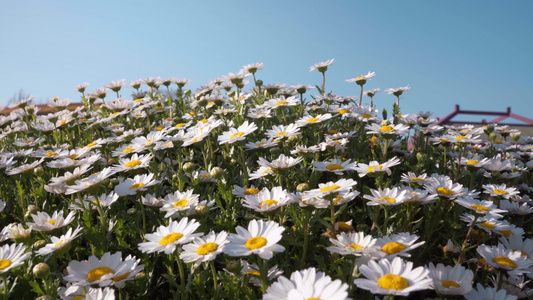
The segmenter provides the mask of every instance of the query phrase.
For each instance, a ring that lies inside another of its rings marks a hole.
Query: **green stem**
[[[300,267],[302,270],[304,267],[307,253],[309,234],[309,226],[310,210],[305,208],[304,209],[304,213],[305,211],[303,224],[304,238],[303,250]]]
[[[262,293],[265,294],[268,286],[268,273],[267,264],[263,262],[263,259],[258,256],[257,259],[257,263],[259,268],[261,281],[261,285]]]
[[[185,284],[185,279],[186,281],[183,265],[179,257],[179,250],[176,256],[176,260],[178,265],[180,278],[180,283],[182,299],[185,297],[186,300],[188,297],[188,295],[186,295]]]
[[[468,242],[468,240],[479,217],[480,216],[476,215],[468,231],[462,244],[457,264],[461,264],[461,263],[466,246]]]
[[[218,283],[216,270],[213,261],[211,261],[210,264],[213,277],[214,287],[214,295],[213,299],[218,299]]]

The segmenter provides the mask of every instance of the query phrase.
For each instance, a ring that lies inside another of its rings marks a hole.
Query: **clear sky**
[[[123,77],[127,82],[148,77],[173,77],[191,79],[188,88],[194,89],[216,78],[241,69],[244,64],[263,62],[265,68],[256,75],[266,83],[321,84],[320,72],[308,72],[311,65],[334,58],[336,62],[327,71],[326,89],[343,96],[359,96],[359,87],[344,80],[372,71],[377,75],[365,85],[365,89],[376,88],[386,89],[410,85],[412,89],[404,94],[401,101],[402,113],[413,113],[430,110],[440,117],[452,112],[454,104],[460,104],[462,109],[504,111],[509,105],[514,112],[533,119],[532,97],[533,89],[533,1],[454,0],[440,1],[415,0],[349,1],[325,1],[321,0],[279,1],[231,0],[225,1],[25,1],[0,1],[0,105],[6,105],[8,100],[21,89],[43,102],[54,96],[79,101],[79,95],[73,89],[84,81],[89,83],[88,92]],[[374,99],[379,108],[390,108],[396,97],[380,92]]]

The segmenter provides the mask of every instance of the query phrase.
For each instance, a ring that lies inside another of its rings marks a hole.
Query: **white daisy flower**
[[[174,252],[177,246],[192,241],[194,238],[202,235],[202,233],[192,233],[201,225],[193,219],[189,221],[188,217],[184,217],[179,222],[173,221],[167,226],[159,226],[155,232],[150,234],[146,234],[145,239],[149,241],[138,244],[140,250],[145,253],[163,252],[166,254],[170,254]]]
[[[403,233],[393,234],[389,236],[385,236],[377,240],[376,245],[380,247],[382,252],[387,256],[386,258],[390,259],[394,258],[398,256],[410,257],[411,256],[408,252],[424,244],[426,241],[415,243],[419,238],[419,236],[410,234],[411,233],[401,232]]]
[[[410,183],[415,183],[419,185],[423,185],[426,179],[427,175],[428,174],[424,173],[420,175],[416,175],[415,173],[409,172],[406,175],[405,173],[401,175],[401,182]]]
[[[312,124],[323,122],[332,118],[332,114],[326,113],[328,114],[319,114],[315,116],[308,115],[301,118],[295,122],[297,126],[303,127]]]
[[[521,203],[514,201],[506,200],[502,200],[501,199],[500,204],[501,209],[506,210],[507,210],[509,214],[520,215],[527,215],[533,213],[533,207],[529,206],[528,203]]]
[[[167,194],[165,197],[160,210],[166,212],[165,218],[174,217],[178,216],[179,212],[188,210],[198,202],[200,194],[193,194],[193,190],[188,190],[184,192],[176,191],[171,194]]]
[[[497,217],[502,217],[501,213],[505,213],[508,211],[497,208],[493,201],[483,200],[479,200],[469,196],[464,196],[456,199],[453,201],[468,209],[472,210],[476,213],[486,215],[484,214],[488,214]]]
[[[255,195],[259,193],[261,191],[258,189],[253,185],[247,188],[246,187],[242,187],[235,185],[233,185],[233,189],[232,194],[238,197],[244,198],[246,196],[251,195]]]
[[[264,188],[256,194],[252,195],[244,195],[243,206],[249,208],[250,208],[257,212],[266,212],[275,210],[279,208],[292,202],[292,199],[287,192],[287,191],[278,186],[273,188],[270,191],[268,188]]]
[[[476,289],[472,289],[469,293],[464,295],[465,299],[470,300],[490,299],[499,300],[516,300],[518,296],[512,295],[508,295],[505,289],[498,290],[495,288],[489,287],[485,288],[481,283],[477,283]]]
[[[202,262],[206,262],[211,261],[215,259],[217,255],[223,252],[226,244],[230,242],[227,239],[228,233],[224,231],[217,233],[210,231],[206,236],[202,237],[195,238],[192,243],[183,245],[183,251],[180,255],[180,257],[183,261],[187,263],[194,262],[194,268],[197,268]]]
[[[384,125],[373,123],[365,126],[366,133],[369,134],[393,135],[402,135],[408,132],[409,128],[403,124],[399,124],[395,125],[394,124],[388,125]]]
[[[136,259],[129,254],[123,261],[121,251],[114,254],[106,252],[100,260],[94,256],[90,256],[88,260],[80,261],[70,261],[66,269],[67,275],[63,277],[64,280],[79,286],[86,286],[98,284],[100,287],[114,285],[120,288],[125,287],[125,281],[133,279],[138,273],[144,269],[144,265],[139,265],[140,259]]]
[[[73,232],[71,227],[65,234],[60,236],[59,238],[54,236],[50,237],[51,243],[47,244],[42,248],[36,251],[37,254],[43,256],[63,249],[67,249],[72,241],[76,238],[81,235],[82,228],[78,226]]]
[[[343,192],[347,192],[351,190],[351,188],[358,183],[352,179],[347,179],[343,178],[335,182],[319,183],[319,188],[308,191],[308,195],[323,198],[331,194]]]
[[[76,180],[74,185],[68,186],[67,190],[65,194],[71,194],[80,192],[85,190],[91,188],[98,186],[104,180],[110,177],[114,174],[111,167],[107,167],[99,172],[93,174],[86,178],[80,180]]]
[[[108,194],[104,193],[96,197],[92,195],[87,197],[82,200],[78,199],[75,200],[75,203],[70,206],[71,209],[79,210],[83,210],[91,208],[93,210],[98,210],[98,205],[103,208],[107,208],[117,201],[119,197],[116,193],[112,192]]]
[[[150,173],[148,174],[136,175],[133,179],[129,178],[123,181],[116,186],[114,192],[120,196],[130,195],[134,195],[142,191],[146,191],[147,188],[151,186],[159,183],[159,180],[152,180],[154,174]]]
[[[119,164],[113,166],[113,171],[117,173],[119,172],[126,171],[134,170],[148,167],[150,162],[153,157],[151,154],[141,155],[136,154],[138,153],[134,153],[131,158],[119,158]]]
[[[462,185],[458,183],[454,183],[449,177],[445,176],[440,176],[438,177],[431,177],[426,180],[424,185],[425,189],[429,191],[432,194],[436,194],[440,197],[444,197],[449,199],[453,199],[464,194],[464,189]]]
[[[279,139],[298,135],[300,132],[299,126],[293,123],[292,124],[286,125],[274,125],[271,129],[267,130],[265,134],[270,138]]]
[[[335,62],[335,60],[333,59],[329,60],[328,60],[325,62],[316,63],[316,64],[310,67],[310,72],[316,70],[317,70],[322,73],[326,72],[328,67],[329,66]]]
[[[243,124],[236,129],[235,128],[231,128],[227,131],[218,136],[218,140],[219,144],[231,143],[229,144],[231,144],[238,141],[245,140],[245,137],[253,132],[259,128],[253,122],[249,124],[246,120]]]
[[[334,238],[336,239],[330,238],[330,242],[335,246],[330,246],[325,249],[334,253],[338,253],[342,255],[352,255],[359,256],[364,255],[374,257],[383,257],[380,252],[380,247],[376,245],[377,239],[369,235],[366,235],[362,232],[351,232],[347,234],[343,231]]]
[[[313,165],[314,167],[313,171],[330,172],[332,172],[338,175],[342,175],[344,171],[353,171],[357,165],[357,163],[353,162],[352,163],[350,158],[349,160],[343,161],[339,159],[332,159],[331,161],[323,162],[313,161]]]
[[[268,148],[275,147],[279,145],[279,141],[278,139],[270,138],[264,138],[259,141],[255,142],[250,142],[245,144],[245,148],[248,150],[250,150],[260,148]]]
[[[7,245],[7,244],[0,247],[0,274],[6,273],[11,269],[15,268],[23,264],[25,260],[33,254],[31,252],[25,253],[23,252],[26,250],[26,246],[22,244],[15,244]]]
[[[392,173],[392,172],[389,167],[395,166],[400,164],[400,159],[396,157],[393,158],[384,163],[380,163],[376,161],[372,161],[368,164],[358,163],[356,167],[353,168],[358,172],[359,177],[363,177],[369,174],[384,172],[386,172],[389,177]]]
[[[165,198],[159,198],[151,194],[141,195],[142,204],[148,206],[158,208],[163,206]]]
[[[500,243],[496,246],[489,246],[484,244],[477,247],[477,251],[488,264],[495,268],[500,269],[506,270],[510,276],[519,276],[525,273],[529,273],[529,269],[533,264],[533,260],[523,255],[521,250],[507,249],[503,244]]]
[[[350,299],[348,296],[348,290],[349,286],[338,279],[334,280],[323,272],[317,272],[315,268],[309,268],[301,271],[296,271],[292,273],[290,279],[280,276],[277,281],[268,288],[266,294],[263,295],[263,299],[268,300],[291,299],[311,299],[334,300]]]
[[[277,243],[282,239],[282,232],[286,229],[280,226],[275,222],[271,221],[255,220],[251,220],[248,226],[248,230],[238,225],[236,229],[237,234],[232,234],[227,238],[230,242],[226,247],[224,252],[230,256],[248,256],[252,254],[257,254],[260,258],[268,260],[273,257],[273,252],[282,252],[286,249]]]
[[[516,188],[510,187],[508,187],[504,184],[499,185],[491,184],[486,184],[488,185],[483,185],[484,191],[484,193],[486,193],[492,196],[498,197],[499,196],[503,197],[505,199],[510,199],[514,196],[519,194],[519,192]]]
[[[429,286],[443,295],[464,295],[472,290],[472,284],[474,273],[471,271],[460,265],[450,266],[445,266],[439,263],[436,267],[433,263],[430,263],[428,267],[429,272],[429,276],[434,282]]]
[[[382,189],[378,187],[378,190],[372,189],[370,191],[373,195],[364,195],[363,198],[368,199],[367,205],[371,206],[382,205],[398,205],[404,203],[408,198],[407,194],[407,190],[398,188],[398,187],[391,188],[393,189],[388,188]]]
[[[51,217],[47,212],[37,212],[37,214],[33,214],[31,215],[33,219],[34,223],[29,222],[25,223],[35,231],[49,233],[55,230],[62,228],[67,225],[74,221],[75,216],[75,212],[71,211],[65,219],[63,216],[63,211],[54,211]]]
[[[386,258],[381,260],[377,263],[372,260],[367,264],[360,267],[360,272],[368,279],[355,279],[354,283],[356,284],[358,288],[368,290],[374,294],[407,296],[412,292],[422,290],[429,289],[432,282],[427,276],[429,272],[425,267],[419,267],[413,270],[413,263],[403,261],[400,257],[396,257],[391,261]]]
[[[243,278],[256,286],[261,287],[261,284],[259,268],[256,264],[251,264],[244,260],[240,260],[241,270],[241,274]],[[267,271],[267,275],[268,281],[272,281],[277,278],[282,274],[283,274],[283,270],[279,270],[278,266],[274,266]]]

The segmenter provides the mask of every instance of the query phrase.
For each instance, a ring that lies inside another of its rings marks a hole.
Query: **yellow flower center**
[[[248,271],[243,274],[244,275],[251,275],[260,276],[260,273],[256,271]]]
[[[288,102],[284,100],[280,100],[282,101],[278,101],[277,100],[276,105],[284,105],[288,104]]]
[[[330,164],[326,166],[326,169],[331,170],[341,170],[344,168],[341,165],[337,164]]]
[[[454,140],[460,141],[462,141],[468,138],[463,136],[458,136],[454,138],[456,139]]]
[[[363,247],[357,244],[350,244],[345,247],[347,248],[351,248],[356,251],[363,248]]]
[[[481,223],[478,225],[484,228],[491,229],[495,229],[495,225],[491,223],[487,222],[482,222],[484,223]]]
[[[424,182],[425,180],[425,179],[417,177],[411,177],[410,179],[413,181],[419,181]]]
[[[389,197],[383,197],[379,198],[379,200],[380,202],[384,200],[388,203],[394,203],[397,201],[393,198]]]
[[[159,242],[160,245],[166,246],[177,241],[183,237],[183,234],[179,233],[170,233],[162,238]]]
[[[277,205],[278,203],[278,201],[271,199],[267,199],[269,200],[265,200],[260,203],[258,207],[261,208],[265,203],[269,208],[272,205]]]
[[[316,122],[320,119],[318,118],[314,117],[316,118],[311,118],[305,121],[308,123],[311,123]]]
[[[202,255],[206,255],[212,252],[217,250],[219,245],[215,243],[209,242],[211,243],[205,243],[198,247],[197,251],[197,254]]]
[[[89,144],[85,147],[90,148],[97,145],[97,143],[95,142],[93,142]]]
[[[327,192],[333,190],[335,190],[341,188],[337,185],[330,185],[332,186],[328,186],[320,188],[320,191],[323,192]]]
[[[185,126],[187,124],[183,123],[179,123],[174,126],[176,128],[180,128]]]
[[[502,141],[500,140],[495,140],[494,143],[497,144],[502,144]]]
[[[500,230],[500,232],[503,236],[507,238],[512,235],[514,235],[512,231],[513,230]]]
[[[74,154],[73,154],[69,156],[70,159],[74,159],[78,157],[80,155]]]
[[[154,109],[157,111],[161,111],[165,109],[164,107],[158,107]]]
[[[45,154],[46,157],[50,157],[55,156],[58,154],[55,152],[49,152]]]
[[[350,110],[346,109],[340,109],[339,108],[338,113],[342,115],[343,114],[352,112]]]
[[[500,195],[504,195],[509,194],[504,190],[499,189],[495,189],[492,191],[496,194]]]
[[[501,256],[497,256],[492,259],[493,262],[499,264],[500,266],[507,267],[513,269],[517,267],[516,263],[509,258],[507,257]]]
[[[123,280],[127,278],[128,277],[130,273],[128,272],[124,273],[123,275],[116,277],[113,278],[114,283],[115,282],[118,282]]]
[[[404,244],[396,242],[390,242],[382,246],[382,251],[388,254],[389,255],[397,253],[402,251],[406,249],[407,248]]]
[[[53,220],[46,221],[45,224],[50,223],[48,224],[55,225],[56,221],[57,220],[51,219]]]
[[[437,190],[437,193],[441,195],[450,196],[454,195],[453,194],[453,192],[447,188],[443,187],[439,187]]]
[[[395,129],[391,126],[387,125],[383,126],[378,130],[385,132],[390,132],[394,130]]]
[[[254,188],[248,188],[244,191],[244,195],[249,195],[256,194],[260,191],[258,189]]]
[[[32,141],[28,141],[24,142],[24,144],[28,145],[32,143]]]
[[[132,190],[130,189],[136,189],[141,187],[144,186],[144,183],[138,183],[133,185],[128,189]]]
[[[379,287],[388,290],[401,290],[407,288],[409,285],[408,281],[404,278],[398,275],[392,274],[386,274],[378,279],[377,283]]]
[[[520,251],[522,256],[524,256],[528,258],[529,260],[530,256],[523,250],[519,249],[513,249],[513,251]]]
[[[126,148],[123,150],[123,153],[128,153],[134,150],[135,149],[131,146]]]
[[[63,240],[60,240],[62,241],[58,241],[60,242],[54,245],[56,247],[57,247],[61,246],[63,242]]]
[[[211,177],[210,174],[203,174],[199,176],[203,178],[207,178]]]
[[[373,118],[372,117],[372,116],[368,114],[364,113],[361,115],[361,116],[367,119]]]
[[[180,199],[182,200],[176,201],[173,205],[174,207],[178,207],[178,206],[183,208],[184,207],[187,205],[188,201],[189,200],[184,199]]]
[[[474,205],[470,205],[470,207],[478,211],[484,212],[488,212],[489,210],[488,208],[482,205],[476,204],[472,204]]]
[[[12,261],[8,259],[1,259],[0,262],[0,270],[3,270],[9,267],[12,263]]]
[[[162,125],[159,126],[156,128],[156,131],[160,131],[164,129],[166,127]]]
[[[236,133],[232,135],[231,135],[230,139],[233,139],[234,138],[243,136],[245,133],[243,132],[238,132]]]
[[[367,172],[371,172],[380,171],[384,168],[383,167],[382,165],[375,165],[373,166],[369,166],[366,170]],[[377,168],[378,168],[378,170],[373,170]]]
[[[288,133],[286,131],[282,131],[282,132],[277,133],[277,137],[278,136],[286,135]]]
[[[111,268],[104,266],[96,268],[88,272],[86,279],[89,282],[93,282],[98,280],[103,276],[109,274],[114,274],[114,272]]]
[[[245,244],[245,247],[250,250],[253,250],[261,248],[267,244],[267,240],[264,238],[260,236],[256,237],[254,237],[249,239]]]
[[[469,160],[465,163],[468,165],[474,165],[478,164],[478,161],[476,160]]]
[[[448,289],[452,287],[456,288],[460,288],[461,286],[461,285],[454,281],[448,280],[444,280],[442,281],[442,285],[444,288],[448,288]]]
[[[125,166],[125,167],[129,168],[133,168],[142,164],[142,162],[138,160],[133,160],[131,161],[126,163]]]
[[[111,116],[115,116],[119,114],[119,112],[114,112],[116,113],[112,113]]]
[[[365,80],[367,78],[364,76],[358,76],[360,77],[356,77],[355,80],[357,81],[361,80]]]

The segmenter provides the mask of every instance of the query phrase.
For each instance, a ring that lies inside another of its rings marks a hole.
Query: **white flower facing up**
[[[393,189],[387,188],[383,189],[379,188],[378,190],[370,189],[372,195],[364,195],[363,198],[368,199],[367,205],[371,206],[382,205],[398,205],[404,203],[408,198],[407,194],[407,190],[398,188],[398,187],[391,188]]]
[[[413,269],[413,262],[404,262],[401,258],[397,257],[391,261],[388,259],[382,259],[377,263],[372,260],[367,264],[360,267],[360,272],[368,279],[356,279],[354,282],[358,288],[364,289],[376,294],[393,295],[406,296],[413,292],[421,290],[429,289],[432,282],[427,276],[429,272],[426,268],[420,267]]]
[[[254,122],[249,124],[247,120],[243,124],[236,129],[235,128],[231,128],[227,131],[218,136],[218,140],[219,144],[232,143],[243,140],[245,140],[246,136],[258,129]]]
[[[223,252],[226,244],[230,242],[227,239],[228,233],[224,231],[220,232],[221,233],[210,232],[206,236],[202,237],[195,238],[192,243],[183,245],[183,251],[180,255],[180,257],[183,261],[187,263],[194,262],[194,268],[197,268],[202,262],[206,262],[211,261],[215,259],[217,255]]]
[[[139,249],[143,252],[147,253],[162,252],[169,254],[173,253],[178,245],[184,244],[192,241],[195,237],[199,237],[203,233],[192,233],[201,225],[193,219],[189,221],[187,217],[183,217],[179,222],[173,221],[167,226],[161,226],[157,228],[156,232],[150,234],[146,234],[145,237],[148,242],[139,243]]]
[[[429,276],[433,281],[431,287],[443,295],[464,295],[472,290],[472,282],[474,275],[472,271],[460,265],[450,266],[445,266],[439,263],[436,267],[433,263],[430,263],[428,267],[429,272]]]
[[[377,239],[369,235],[366,235],[362,232],[352,233],[354,232],[348,233],[342,232],[336,236],[336,239],[330,238],[331,243],[335,246],[330,246],[325,249],[331,252],[338,253],[341,255],[352,255],[359,256],[364,255],[374,257],[384,257],[381,254],[380,247],[376,245]]]
[[[399,165],[401,161],[396,157],[393,158],[384,163],[380,163],[376,161],[372,161],[368,164],[358,163],[358,165],[354,168],[358,173],[360,178],[370,174],[385,172],[390,176],[393,172],[389,168],[393,166]]]
[[[278,186],[273,188],[270,191],[268,188],[264,188],[256,194],[252,195],[245,195],[244,198],[243,206],[254,210],[258,212],[263,212],[272,211],[277,209],[292,202],[292,198],[290,196],[287,191]]]
[[[508,275],[516,277],[524,274],[525,273],[529,273],[529,269],[533,264],[533,260],[523,255],[521,250],[507,249],[503,244],[499,243],[498,246],[494,246],[482,245],[478,246],[477,251],[487,263],[493,267],[498,269],[502,269],[507,271]]]
[[[505,199],[510,199],[514,196],[519,194],[519,192],[516,188],[510,187],[508,187],[504,184],[499,185],[491,184],[486,184],[488,185],[483,185],[484,191],[484,193],[486,193],[490,195],[490,196],[501,197]]]
[[[184,192],[177,191],[171,194],[167,194],[163,203],[162,204],[161,210],[166,212],[165,218],[176,216],[179,212],[188,210],[197,203],[199,199],[199,194],[193,194],[193,190],[188,190]]]
[[[487,214],[496,217],[502,217],[501,213],[506,213],[507,211],[498,208],[492,201],[484,200],[480,200],[467,196],[463,196],[465,197],[460,197],[454,201],[460,205],[475,212],[476,213],[484,215]]]
[[[400,124],[394,125],[395,124],[388,125],[384,125],[373,123],[372,124],[366,125],[365,128],[367,134],[371,134],[392,135],[402,135],[408,132],[409,127],[405,126],[404,124]]]
[[[354,186],[358,183],[352,179],[345,179],[343,178],[335,182],[320,183],[318,189],[314,189],[307,192],[306,194],[312,197],[316,197],[323,198],[328,196],[332,194],[338,194],[342,192],[349,192],[353,186]]]
[[[63,216],[63,211],[54,211],[51,217],[47,212],[37,212],[37,214],[32,214],[32,217],[35,223],[27,222],[27,225],[30,226],[33,230],[41,232],[50,232],[61,228],[69,224],[73,221],[75,216],[75,212],[70,212],[65,219]]]
[[[51,243],[47,244],[42,248],[39,249],[36,253],[39,255],[43,256],[69,247],[71,242],[76,238],[81,235],[82,227],[77,227],[73,232],[71,227],[65,234],[58,237],[54,236],[50,237]]]
[[[342,175],[344,173],[342,172],[352,171],[354,170],[357,164],[358,163],[353,162],[352,163],[350,159],[343,161],[339,159],[332,159],[331,161],[323,162],[313,161],[314,171],[327,172],[332,172],[338,175]]]
[[[464,194],[464,190],[463,186],[459,183],[454,183],[449,177],[445,176],[440,176],[438,177],[432,177],[427,179],[424,185],[425,189],[429,191],[432,194],[436,194],[440,197],[444,197],[449,199],[453,199]]]
[[[71,209],[82,210],[87,209],[98,210],[98,204],[102,208],[107,208],[117,201],[119,197],[116,193],[112,192],[108,194],[102,194],[96,197],[94,196],[89,196],[82,200],[76,199],[75,203],[70,206]]]
[[[159,183],[159,180],[152,180],[154,174],[150,173],[148,174],[136,175],[133,179],[129,178],[118,184],[115,188],[115,193],[121,196],[130,195],[134,195],[141,191],[146,191],[148,187]]]
[[[232,234],[227,238],[230,242],[223,251],[230,256],[248,256],[254,254],[258,255],[261,259],[271,259],[273,256],[273,252],[283,252],[286,248],[276,243],[281,240],[283,231],[286,229],[280,226],[275,222],[271,221],[255,220],[251,220],[247,229],[237,225],[236,234]]]
[[[120,288],[125,287],[125,281],[133,279],[138,273],[144,269],[144,265],[139,265],[140,259],[136,259],[129,254],[123,261],[121,251],[114,254],[106,252],[100,260],[95,256],[90,256],[88,260],[80,261],[70,261],[66,269],[67,275],[63,277],[64,280],[79,286],[87,286],[92,285],[107,286],[114,285]]]
[[[25,253],[23,252],[26,250],[26,246],[22,244],[15,244],[7,245],[7,244],[0,247],[0,274],[6,273],[6,272],[23,264],[25,260],[33,254],[31,252]]]
[[[299,271],[292,272],[290,279],[280,276],[277,281],[268,288],[266,294],[263,295],[263,299],[267,300],[296,299],[310,299],[333,300],[337,300],[348,299],[348,285],[339,280],[340,279],[334,280],[323,272],[317,271],[314,267]]]
[[[153,156],[150,154],[143,155],[139,155],[136,153],[134,153],[131,158],[119,158],[119,164],[113,166],[113,171],[116,172],[129,171],[148,167],[151,160]]]
[[[294,124],[284,125],[275,125],[270,129],[266,131],[266,133],[267,137],[280,139],[288,137],[295,136],[300,134],[300,130],[299,126],[293,123]]]
[[[376,245],[380,247],[382,252],[388,256],[385,258],[391,259],[397,256],[411,257],[408,251],[412,250],[424,244],[425,241],[414,243],[420,238],[416,235],[409,234],[404,232],[405,233],[400,233],[382,237],[377,240]]]
[[[314,116],[307,115],[296,121],[296,124],[301,127],[322,122],[323,122],[332,118],[332,114],[326,113],[328,114],[321,114]]]
[[[518,296],[512,295],[508,295],[505,289],[498,290],[495,288],[490,287],[484,288],[481,283],[477,283],[476,288],[471,290],[468,294],[464,295],[467,300],[493,299],[496,300],[516,300]]]
[[[317,70],[322,73],[326,71],[328,67],[329,66],[335,62],[335,60],[334,59],[330,59],[325,62],[316,63],[316,64],[310,67],[310,72],[316,70]]]

